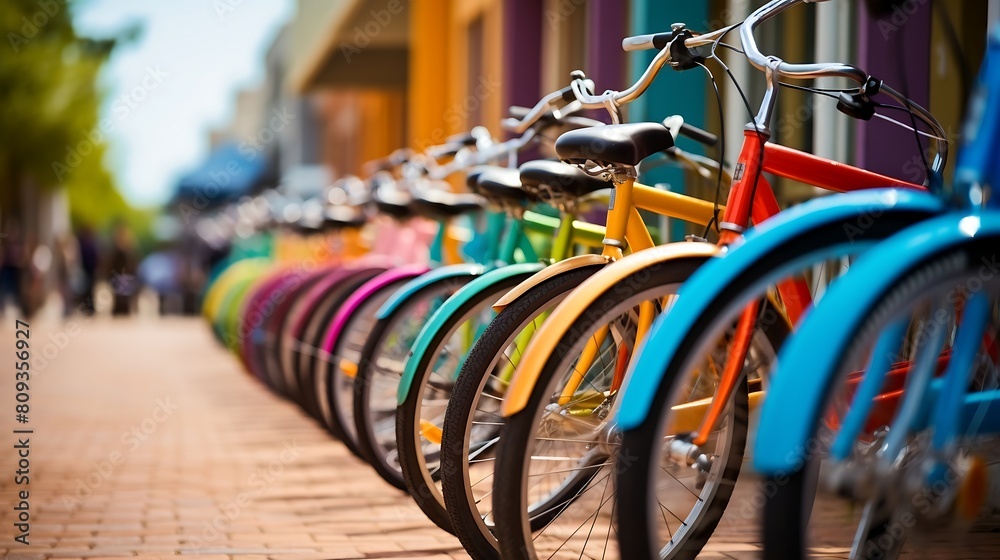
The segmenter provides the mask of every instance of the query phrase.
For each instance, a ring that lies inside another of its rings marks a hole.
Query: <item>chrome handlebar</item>
[[[842,77],[857,83],[863,90],[869,86],[869,75],[857,66],[841,63],[788,63],[777,57],[763,54],[759,49],[753,34],[755,29],[762,23],[799,4],[823,2],[828,0],[771,0],[750,14],[739,27],[741,43],[745,56],[752,65],[767,75],[767,90],[758,113],[752,124],[762,131],[768,130],[779,78],[810,79],[825,77]],[[621,92],[607,91],[600,95],[592,95],[582,89],[575,81],[572,89],[585,108],[606,107],[614,118],[618,106],[632,101],[647,89],[663,65],[670,62],[673,32],[627,37],[622,42],[623,49],[627,51],[654,49],[660,50],[640,78],[629,88]],[[948,153],[947,134],[942,125],[924,108],[914,103],[886,84],[876,82],[879,91],[910,110],[934,132],[929,137],[934,141],[934,148],[937,155],[932,165],[933,171],[940,172],[944,167]],[[686,38],[684,44],[689,49],[713,43],[734,27],[724,27],[713,32]],[[674,24],[674,32],[684,29],[684,24]]]
[[[870,75],[856,66],[842,63],[788,63],[777,57],[763,54],[759,49],[753,34],[756,28],[762,23],[799,4],[812,3],[828,0],[772,0],[749,15],[740,27],[740,38],[745,56],[752,65],[766,74],[768,78],[767,91],[763,102],[754,124],[759,128],[767,129],[774,103],[774,91],[778,86],[778,78],[799,79],[813,79],[823,77],[836,77],[845,78],[858,84],[864,90],[869,87]],[[879,92],[885,94],[901,105],[910,109],[916,117],[927,125],[933,132],[932,138],[936,155],[932,165],[933,172],[941,173],[947,160],[948,150],[947,134],[944,128],[928,110],[913,102],[888,85],[876,82]]]

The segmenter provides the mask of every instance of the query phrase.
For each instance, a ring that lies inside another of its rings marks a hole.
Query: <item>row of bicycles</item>
[[[960,544],[1000,506],[991,467],[997,463],[1000,389],[1000,218],[992,188],[1000,163],[1000,31],[989,35],[986,55],[970,101],[953,180],[944,183],[948,137],[934,116],[881,79],[844,63],[790,63],[757,49],[756,28],[807,0],[771,0],[737,24],[702,34],[676,23],[670,32],[624,39],[624,49],[657,51],[646,71],[630,89],[598,93],[583,72],[529,109],[512,107],[504,142],[480,127],[421,152],[402,150],[371,164],[368,178],[342,178],[315,200],[291,201],[273,193],[243,202],[230,213],[277,242],[271,255],[228,261],[215,276],[204,298],[204,315],[251,375],[303,409],[391,485],[407,491],[431,521],[459,538],[472,558],[693,558],[706,551],[740,551],[769,558],[965,557]],[[903,181],[772,142],[771,118],[785,87],[831,97],[848,118],[888,120],[911,131],[927,175],[922,183]],[[705,73],[719,92],[714,73],[733,77],[716,51],[733,49],[764,76],[767,90],[756,109],[744,95],[748,120],[735,166],[677,147],[682,136],[722,155],[724,139],[673,116],[661,122],[623,123],[624,106],[641,96],[663,67]],[[640,175],[657,164],[683,168],[686,192],[715,192],[710,201],[638,183]],[[831,192],[782,210],[771,187],[778,176]],[[699,233],[669,244],[656,215],[687,222]],[[1000,540],[977,541],[971,557],[996,557]],[[838,78],[845,87],[821,90],[810,85],[816,78]],[[593,119],[594,111],[606,111],[612,125]],[[738,33],[740,49],[724,41]]]

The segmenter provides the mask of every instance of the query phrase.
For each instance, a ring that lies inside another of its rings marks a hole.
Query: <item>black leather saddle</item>
[[[589,160],[603,166],[612,165],[623,165],[634,166],[647,157],[665,150],[674,146],[674,139],[669,130],[662,123],[629,123],[594,127],[566,132],[557,139],[555,147],[560,159],[569,163],[582,164]]]
[[[414,196],[411,202],[411,206],[416,213],[435,219],[446,219],[481,210],[486,202],[480,195],[468,193],[455,193],[447,191],[447,185],[443,185],[426,191]]]
[[[409,218],[413,215],[413,211],[410,207],[411,200],[411,196],[405,192],[399,191],[393,188],[392,181],[380,178],[371,180],[370,186],[372,194],[372,200],[379,211],[394,218],[402,220]]]
[[[498,202],[514,202],[520,204],[532,201],[536,198],[522,188],[519,170],[515,169],[496,167],[485,171],[479,175],[477,189],[480,193],[488,198]]]
[[[613,184],[587,174],[574,166],[556,161],[546,160],[536,160],[521,165],[519,169],[519,176],[523,189],[543,198],[548,195],[564,195],[577,198],[599,190],[613,188]]]

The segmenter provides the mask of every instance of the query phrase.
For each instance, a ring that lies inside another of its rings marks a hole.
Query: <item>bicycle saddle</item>
[[[409,206],[411,202],[410,195],[393,187],[392,182],[382,179],[372,179],[372,200],[379,211],[385,214],[398,219],[405,219],[410,217],[414,214]]]
[[[536,160],[521,165],[519,169],[519,178],[524,190],[537,195],[543,192],[547,191],[553,194],[563,194],[575,197],[580,197],[599,190],[612,188],[613,184],[587,174],[576,167],[552,160]]]
[[[535,200],[534,196],[522,188],[519,170],[515,169],[497,167],[485,171],[478,177],[478,190],[488,198],[499,201],[514,201],[519,203]]]
[[[568,163],[583,164],[590,160],[603,167],[612,165],[619,166],[635,166],[645,158],[674,146],[674,140],[670,131],[662,123],[629,123],[625,124],[610,125],[574,130],[563,134],[557,139],[555,147],[560,159]]]
[[[360,227],[366,223],[367,217],[360,207],[346,206],[329,206],[323,211],[322,228],[326,230],[354,227]]]
[[[476,211],[481,210],[485,203],[484,199],[477,194],[455,193],[447,191],[448,185],[443,185],[437,188],[427,190],[413,197],[411,204],[414,211],[431,218],[440,219],[445,219]]]
[[[477,165],[466,171],[466,184],[470,192],[479,192],[478,178],[484,173],[489,170],[498,168],[497,166],[487,165]]]

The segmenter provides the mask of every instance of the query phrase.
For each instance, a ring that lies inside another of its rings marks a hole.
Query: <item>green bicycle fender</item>
[[[397,393],[397,404],[401,405],[406,399],[416,374],[417,367],[424,357],[426,352],[430,351],[430,345],[437,332],[444,327],[448,320],[466,304],[480,293],[493,287],[499,283],[520,276],[526,279],[546,266],[541,263],[521,263],[502,267],[492,270],[471,281],[446,300],[442,306],[434,312],[419,332],[408,356]]]
[[[377,320],[385,319],[390,315],[403,303],[415,293],[431,284],[444,279],[470,275],[477,276],[481,274],[486,270],[484,266],[479,264],[458,264],[436,268],[407,282],[393,293],[376,312],[375,316]]]
[[[234,261],[227,264],[217,276],[211,285],[205,288],[201,311],[204,317],[214,324],[218,319],[219,309],[228,289],[242,277],[256,276],[261,274],[274,264],[272,260],[264,258],[255,258]]]
[[[221,318],[220,333],[226,346],[229,350],[236,351],[238,341],[240,336],[238,332],[242,309],[246,294],[256,282],[257,278],[247,278],[241,280],[237,285],[233,287],[224,302],[223,313]]]

